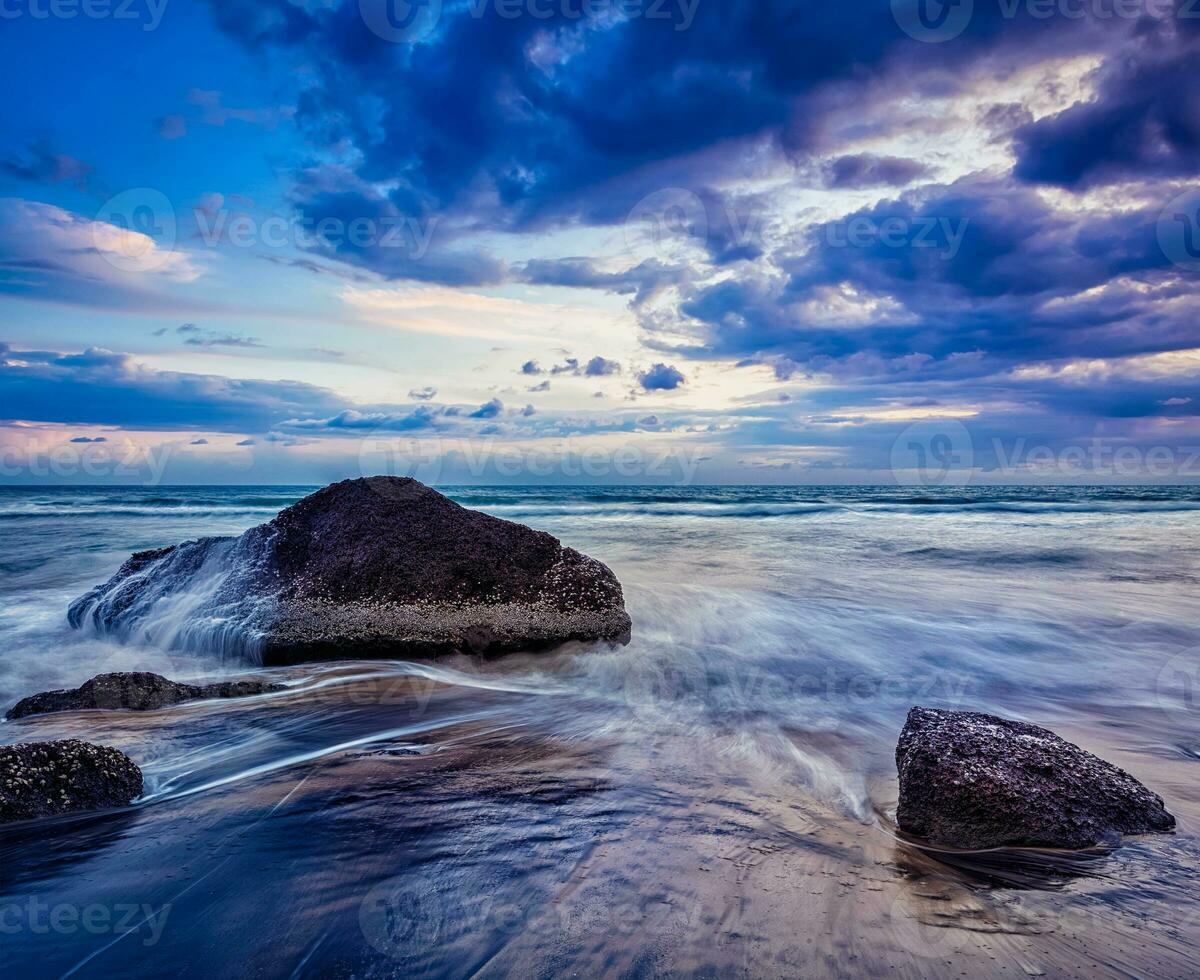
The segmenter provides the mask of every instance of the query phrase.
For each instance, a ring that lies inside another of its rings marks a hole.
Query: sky
[[[432,483],[824,484],[1189,483],[1200,481],[1200,33],[1200,0],[861,0],[846,4],[762,0],[2,0],[0,33],[0,483],[317,483],[372,473],[411,475]]]

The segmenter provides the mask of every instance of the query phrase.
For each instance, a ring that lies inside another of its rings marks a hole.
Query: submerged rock
[[[0,823],[127,805],[142,793],[143,779],[140,768],[120,751],[75,739],[59,741],[24,743],[0,747]]]
[[[490,653],[555,646],[571,640],[628,642],[631,627],[620,584],[607,566],[560,544],[552,535],[466,509],[413,479],[376,477],[336,483],[287,508],[272,521],[235,538],[210,538],[132,556],[109,582],[73,603],[68,614],[72,625],[170,646],[256,653],[267,664],[359,657],[434,656],[451,652]]]
[[[1171,830],[1176,824],[1160,798],[1127,773],[1045,729],[980,713],[912,708],[895,750],[900,790],[897,822],[902,829],[933,843],[971,849],[989,848],[1004,845],[1079,849],[1114,840],[1120,835]]]
[[[175,682],[154,673],[130,672],[98,675],[74,690],[59,690],[35,694],[20,701],[6,714],[8,720],[52,712],[93,709],[149,711],[191,700],[237,698],[283,690],[283,685],[257,680],[229,681],[198,685]]]

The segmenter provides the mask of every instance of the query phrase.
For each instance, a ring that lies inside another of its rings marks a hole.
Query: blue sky
[[[1189,81],[1200,54],[1200,5],[1190,0],[891,0],[839,5],[761,0],[228,0],[6,0],[0,25],[0,305],[0,482],[315,482],[370,472],[402,472],[441,482],[1193,482],[1199,475],[1200,92]]]

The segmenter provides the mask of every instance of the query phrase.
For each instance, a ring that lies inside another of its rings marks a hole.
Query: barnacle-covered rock
[[[24,743],[0,747],[0,823],[40,818],[78,811],[96,810],[127,805],[142,793],[143,779],[140,768],[120,751],[75,739],[59,741]]]
[[[21,699],[5,716],[10,720],[46,713],[94,709],[148,711],[188,701],[204,699],[230,699],[283,690],[283,685],[252,679],[224,681],[200,685],[175,682],[157,674],[145,672],[123,672],[97,675],[75,689],[43,692]]]
[[[606,565],[564,546],[552,535],[464,508],[413,479],[377,477],[345,481],[322,489],[238,538],[210,538],[132,556],[111,580],[75,602],[68,613],[72,625],[167,646],[252,651],[266,664],[362,657],[427,657],[453,652],[488,653],[552,647],[571,640],[628,642],[631,626],[618,580]]]
[[[900,789],[897,822],[902,829],[933,843],[977,850],[1005,845],[1036,847],[1083,848],[1117,840],[1121,835],[1171,830],[1176,824],[1160,798],[1131,775],[1041,727],[980,713],[912,708],[895,750]]]

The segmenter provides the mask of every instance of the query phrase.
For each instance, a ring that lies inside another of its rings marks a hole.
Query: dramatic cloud
[[[1016,176],[1029,181],[1083,187],[1094,184],[1161,177],[1189,177],[1200,173],[1200,109],[1193,88],[1182,81],[1194,72],[1200,53],[1200,11],[1185,15],[1190,5],[1182,3],[1179,18],[1143,19],[1144,29],[1131,48],[1105,61],[1098,71],[1096,98],[1074,105],[1060,113],[1025,125],[1016,132],[1019,157]]]
[[[171,92],[130,93],[103,133],[79,113],[61,113],[61,92],[91,85],[41,31],[28,58],[62,68],[46,86],[31,88],[0,158],[0,180],[25,197],[0,199],[0,292],[14,349],[0,348],[0,398],[6,418],[53,427],[55,444],[132,427],[214,450],[190,455],[206,462],[238,439],[260,447],[237,464],[326,452],[321,477],[356,468],[360,444],[374,431],[418,441],[490,434],[503,441],[606,437],[690,440],[746,478],[799,479],[815,465],[887,475],[891,445],[916,420],[968,425],[982,460],[991,441],[1115,439],[1142,446],[1195,444],[1200,416],[1200,192],[1200,101],[1188,81],[1200,56],[1200,21],[1176,5],[1144,4],[1127,17],[1108,4],[945,4],[941,27],[893,0],[817,5],[801,0],[678,1],[641,16],[620,4],[552,4],[506,17],[496,4],[442,3],[436,25],[417,43],[391,43],[372,30],[358,1],[209,0],[210,17],[160,24],[151,39],[166,61],[209,50],[204,73]],[[117,62],[138,63],[144,32],[107,35],[84,17],[71,28]],[[215,220],[248,222],[249,236],[203,233]],[[32,131],[35,119],[54,121],[54,144]],[[271,218],[287,230],[276,245],[263,232]]]
[[[692,290],[678,308],[683,319],[668,325],[674,329],[699,328],[698,342],[710,356],[780,358],[783,365],[825,370],[835,365],[862,375],[939,365],[954,374],[995,371],[998,361],[1091,355],[1126,355],[1172,349],[1195,342],[1189,323],[1194,304],[1180,289],[1178,268],[1169,263],[1156,240],[1156,210],[1129,210],[1098,215],[1056,209],[1034,191],[1003,181],[971,178],[946,187],[924,189],[812,228],[802,251],[780,251],[759,275],[726,279]],[[1134,323],[1153,317],[1155,329],[1134,329]]]

